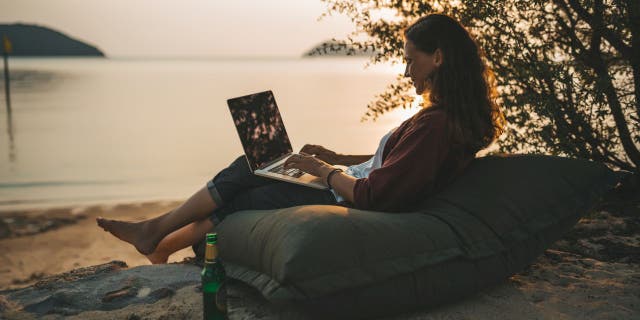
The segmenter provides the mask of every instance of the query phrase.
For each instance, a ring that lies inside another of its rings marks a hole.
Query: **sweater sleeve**
[[[428,192],[434,189],[437,174],[448,152],[445,130],[445,117],[441,114],[433,114],[421,119],[415,124],[407,128],[391,148],[383,162],[381,167],[371,172],[367,178],[358,179],[354,187],[354,207],[360,209],[382,211],[406,211]]]

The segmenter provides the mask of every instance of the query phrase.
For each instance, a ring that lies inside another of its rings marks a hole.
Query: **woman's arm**
[[[362,163],[370,159],[374,155],[346,155],[338,154],[334,152],[319,145],[315,145],[307,144],[299,151],[302,153],[311,154],[320,159],[330,164],[337,165],[342,165],[349,166]]]
[[[340,157],[338,162],[334,163],[337,165],[342,165],[349,166],[359,164],[367,161],[373,157],[373,155],[337,155]]]

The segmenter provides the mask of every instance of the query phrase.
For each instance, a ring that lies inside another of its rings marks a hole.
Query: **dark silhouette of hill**
[[[77,40],[73,39],[66,35],[57,31],[44,27],[34,25],[18,24],[0,24],[0,42],[2,39],[2,35],[6,35],[11,41],[13,48],[12,55],[17,56],[98,56],[105,57],[104,53],[95,47]],[[2,48],[0,45],[0,52]]]

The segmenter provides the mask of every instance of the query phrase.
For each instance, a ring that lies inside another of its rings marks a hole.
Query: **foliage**
[[[509,123],[507,133],[500,138],[501,152],[535,152],[590,159],[623,169],[640,172],[640,107],[637,103],[640,92],[640,1],[636,0],[455,0],[451,1],[369,0],[323,0],[328,6],[327,16],[335,13],[347,15],[357,26],[356,30],[339,43],[343,46],[376,49],[371,63],[398,61],[402,58],[403,29],[418,18],[429,13],[440,12],[454,17],[469,29],[484,52],[488,64],[495,72],[499,94],[499,104],[504,108]],[[396,82],[392,84],[369,105],[366,117],[374,120],[383,113],[397,107],[409,107],[413,101],[410,82],[399,75]]]

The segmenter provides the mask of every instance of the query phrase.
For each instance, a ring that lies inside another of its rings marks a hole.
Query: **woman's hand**
[[[284,166],[286,168],[296,168],[310,174],[321,178],[322,183],[327,185],[327,177],[335,168],[327,163],[311,155],[304,153],[293,155],[286,160]],[[342,172],[338,172],[331,177],[331,185],[334,190],[346,200],[353,203],[354,199],[354,187],[357,179]]]
[[[325,148],[319,145],[305,144],[300,151],[301,154],[306,154],[315,155],[315,157],[324,161],[330,164],[337,164],[340,156],[334,152]]]
[[[295,168],[305,172],[312,175],[325,179],[329,172],[335,168],[320,159],[311,155],[301,152],[301,154],[295,154],[291,156],[285,161],[284,165],[285,169]]]

